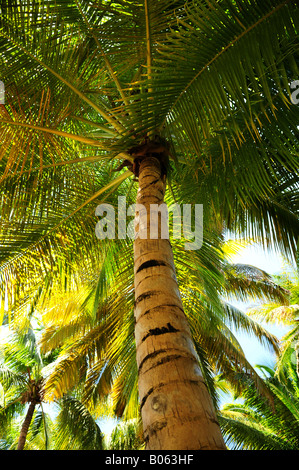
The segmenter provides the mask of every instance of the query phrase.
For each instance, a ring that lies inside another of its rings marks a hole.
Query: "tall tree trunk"
[[[150,239],[149,232],[150,204],[161,204],[164,200],[165,184],[161,177],[161,169],[159,159],[148,156],[140,162],[139,177],[139,187],[136,204],[141,204],[147,209],[147,219],[136,213],[136,228],[137,236],[134,243],[135,279],[135,337],[136,341],[140,405],[147,450],[225,450],[225,445],[223,440],[213,404],[203,379],[187,320],[183,308],[176,278],[172,249],[168,239]],[[147,224],[147,239],[138,238],[142,224]]]
[[[25,445],[26,440],[29,427],[31,423],[35,408],[36,404],[36,402],[35,401],[31,401],[24,421],[22,425],[18,442],[17,450],[23,450]]]

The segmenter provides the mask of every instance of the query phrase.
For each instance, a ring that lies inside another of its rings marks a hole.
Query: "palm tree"
[[[280,381],[275,370],[265,366],[260,366],[260,370],[264,373],[265,382],[272,396],[270,401],[260,395],[250,379],[244,375],[237,378],[247,383],[247,388],[245,392],[241,394],[242,399],[242,403],[234,403],[224,405],[220,421],[223,432],[231,446],[232,450],[240,449],[249,450],[297,450],[299,443],[299,418],[298,414],[299,394],[299,383],[294,364],[289,363],[284,380]]]
[[[2,296],[11,308],[18,308],[20,297],[32,305],[46,295],[40,286],[41,278],[49,293],[58,279],[74,283],[83,267],[86,274],[95,256],[91,235],[86,235],[93,219],[90,206],[134,174],[138,181],[137,203],[144,205],[147,217],[153,204],[163,204],[167,182],[179,195],[178,202],[199,201],[205,205],[205,224],[217,229],[240,227],[250,233],[253,225],[266,242],[269,238],[289,255],[295,254],[298,230],[297,207],[291,200],[287,206],[280,203],[290,185],[291,176],[298,168],[296,149],[298,108],[290,103],[289,77],[298,75],[296,51],[298,47],[298,3],[280,0],[260,2],[209,1],[147,0],[137,4],[120,0],[93,2],[52,0],[33,4],[28,1],[2,4],[0,26],[1,71],[6,93],[6,105],[1,105],[1,146],[3,241],[1,277],[3,281]],[[134,250],[136,343],[139,395],[147,449],[225,449],[213,405],[202,376],[177,284],[171,245],[168,239],[143,239],[141,235],[144,223],[148,236],[149,220],[137,207]],[[117,169],[116,160],[121,160],[129,169],[114,178],[109,170]],[[108,173],[107,184],[98,188],[97,182],[104,172]]]
[[[79,396],[66,394],[50,406],[51,416],[43,410],[47,401],[45,394],[45,385],[48,372],[52,366],[52,362],[57,354],[55,350],[43,355],[39,349],[36,336],[30,327],[27,331],[11,332],[6,336],[0,349],[2,360],[0,372],[0,382],[3,392],[3,401],[0,411],[1,435],[2,445],[9,449],[24,450],[46,450],[50,449],[63,450],[73,449],[88,450],[99,450],[103,448],[103,435],[99,426],[92,415],[81,402]],[[20,426],[20,417],[22,421]]]
[[[249,309],[247,313],[250,317],[257,318],[267,324],[281,324],[288,327],[289,331],[283,336],[279,358],[276,368],[279,375],[284,374],[286,361],[293,361],[296,365],[298,378],[299,376],[299,331],[298,323],[299,301],[299,288],[298,267],[290,266],[286,265],[285,271],[275,276],[276,282],[283,288],[289,292],[286,302],[264,302],[256,307]]]
[[[20,414],[25,406],[26,412],[20,429],[16,447],[17,450],[23,450],[25,445],[29,429],[34,419],[35,423],[35,428],[42,427],[47,441],[47,431],[46,420],[43,408],[44,396],[44,378],[42,370],[45,364],[53,359],[53,354],[49,355],[43,361],[38,349],[35,336],[32,329],[29,329],[25,335],[21,335],[17,332],[10,333],[5,342],[1,348],[1,357],[0,382],[3,389],[4,395],[3,405],[1,407],[1,412],[2,432],[4,436],[8,433],[11,419]],[[41,412],[34,418],[37,406],[41,407]]]

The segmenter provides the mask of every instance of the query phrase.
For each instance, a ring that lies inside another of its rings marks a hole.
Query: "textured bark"
[[[149,239],[149,224],[150,204],[163,204],[165,185],[161,177],[160,164],[157,158],[149,156],[142,161],[140,167],[137,204],[143,204],[147,210],[147,217],[140,216],[136,211],[136,229],[137,235],[134,245],[135,271],[135,337],[136,341],[140,405],[147,450],[224,450],[225,446],[217,420],[213,404],[203,379],[187,320],[184,313],[176,278],[172,249],[168,239]],[[139,238],[141,226],[147,225],[147,239]]]
[[[17,450],[23,450],[24,448],[28,432],[32,419],[34,412],[36,404],[35,401],[31,401],[24,421],[22,425],[18,442]]]

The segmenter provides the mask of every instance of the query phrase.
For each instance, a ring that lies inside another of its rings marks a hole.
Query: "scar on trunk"
[[[146,269],[150,267],[159,266],[166,266],[166,263],[162,261],[154,260],[150,260],[141,264],[137,271],[137,273],[138,273],[144,269]]]
[[[141,362],[138,368],[139,373],[143,365],[148,359],[152,359],[158,355],[166,352],[166,350],[164,349],[160,349],[162,350],[156,351],[147,355]]]
[[[160,366],[168,362],[183,358],[182,354],[171,354],[159,360],[152,366],[146,369],[148,371],[155,368]],[[153,358],[155,356],[152,354],[147,355],[144,359],[140,364],[138,368],[138,374],[140,374],[141,370],[141,369],[146,361]],[[157,352],[160,354],[161,352],[162,351]]]
[[[137,297],[137,299],[135,301],[135,306],[141,301],[147,298],[151,298],[150,297],[157,294],[157,292],[155,291],[150,291],[145,293],[144,293]]]
[[[175,328],[169,323],[167,323],[167,326],[164,326],[161,328],[150,329],[149,331],[142,340],[142,342],[146,340],[147,337],[151,336],[155,336],[164,334],[169,333],[174,333],[180,331]]]
[[[147,443],[152,435],[156,434],[157,432],[161,430],[168,425],[166,420],[162,420],[156,422],[152,425],[147,428],[146,433],[148,434],[144,435],[144,439],[145,443]]]

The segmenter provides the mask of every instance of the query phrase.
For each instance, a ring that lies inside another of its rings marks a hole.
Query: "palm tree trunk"
[[[17,450],[23,450],[25,445],[26,440],[29,427],[31,423],[35,408],[36,404],[36,402],[35,401],[31,401],[24,421],[22,425],[18,442]]]
[[[147,450],[225,450],[225,445],[220,430],[213,404],[203,379],[187,320],[183,310],[176,278],[172,249],[168,239],[149,239],[149,224],[150,204],[163,204],[165,187],[161,174],[160,161],[156,158],[148,156],[140,162],[139,177],[139,187],[136,204],[143,204],[147,211],[147,219],[143,218],[136,205],[136,238],[134,243],[135,279],[135,337],[136,341],[140,405]],[[142,224],[147,224],[147,239],[139,238]]]

